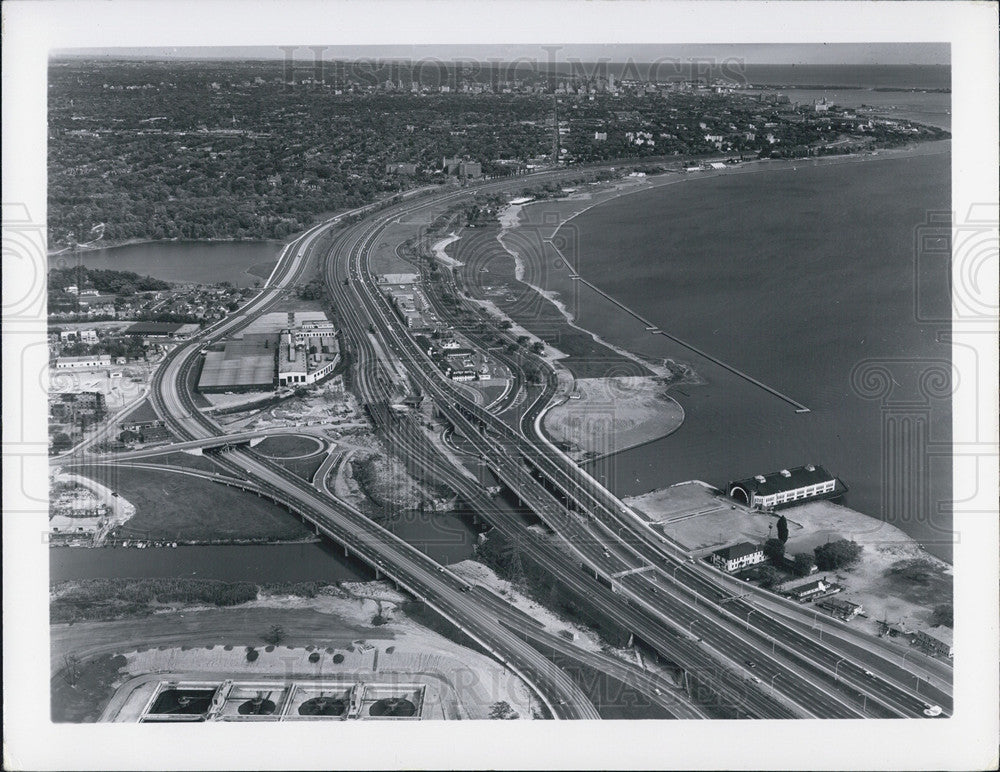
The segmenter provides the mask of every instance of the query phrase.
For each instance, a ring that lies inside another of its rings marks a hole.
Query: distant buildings
[[[728,572],[733,572],[764,561],[765,557],[762,547],[748,542],[742,542],[712,552],[711,562],[718,567]]]
[[[391,174],[405,176],[414,176],[417,172],[417,164],[409,163],[391,163],[386,165],[386,174]]]
[[[86,423],[95,423],[103,419],[106,413],[104,395],[99,392],[81,392],[77,393],[55,393],[50,395],[49,404],[49,415],[51,420],[55,422],[69,422],[78,423],[82,420]]]
[[[730,497],[753,508],[780,508],[797,502],[814,499],[827,499],[842,495],[846,490],[846,486],[822,467],[810,464],[789,470],[785,469],[766,475],[758,475],[754,477],[732,482],[727,486]]]
[[[445,173],[450,176],[458,176],[464,178],[477,178],[482,176],[481,164],[478,162],[463,160],[456,157],[448,159],[446,156],[443,160],[442,167]]]

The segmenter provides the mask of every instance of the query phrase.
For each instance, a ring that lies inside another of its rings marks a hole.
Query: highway
[[[516,538],[523,535],[523,520],[516,511],[507,512],[447,460],[408,417],[399,418],[389,405],[415,384],[480,454],[487,467],[561,540],[561,549],[539,543],[525,549],[572,589],[599,604],[607,615],[660,653],[710,685],[722,705],[742,718],[920,716],[927,696],[950,711],[950,695],[926,685],[920,695],[907,690],[877,651],[868,659],[839,650],[749,600],[734,595],[725,581],[704,567],[689,564],[682,554],[636,518],[625,505],[551,446],[539,428],[554,391],[553,376],[524,403],[518,426],[513,428],[442,377],[412,339],[371,276],[367,261],[379,234],[393,219],[486,189],[494,192],[525,185],[522,179],[437,195],[430,201],[396,204],[337,234],[326,264],[327,282],[345,319],[345,334],[356,357],[353,387],[369,406],[379,428],[416,467],[448,483],[491,523]],[[485,607],[457,578],[353,509],[249,450],[231,449],[216,456],[221,466],[252,481],[307,517],[313,524],[453,622],[530,683],[555,718],[595,718],[599,715],[570,677],[522,641],[524,624],[511,612],[508,619]],[[195,407],[187,387],[200,347],[237,330],[269,307],[297,279],[308,256],[334,220],[311,229],[287,247],[262,292],[245,307],[202,333],[196,340],[172,352],[155,377],[151,398],[157,411],[182,442],[225,433]],[[498,401],[506,410],[516,394]],[[374,206],[350,214],[372,213]]]
[[[751,671],[750,679],[766,677],[773,692],[777,687],[810,714],[837,717],[864,715],[900,716],[921,714],[924,699],[903,689],[893,680],[869,676],[863,666],[785,624],[741,598],[737,598],[704,568],[692,566],[635,518],[620,501],[571,463],[566,464],[541,435],[539,422],[552,391],[544,388],[522,414],[520,435],[435,375],[435,367],[415,346],[368,272],[366,256],[383,225],[402,214],[425,207],[424,203],[377,217],[372,224],[356,226],[352,237],[338,239],[335,258],[328,263],[328,284],[341,298],[341,308],[355,308],[362,303],[367,313],[358,321],[376,334],[381,352],[395,351],[413,382],[434,399],[438,407],[487,460],[492,471],[522,499],[596,571],[606,577],[648,564],[655,568],[617,580],[615,589],[644,608],[652,595],[658,595],[658,606],[669,597],[675,601],[663,615],[674,622],[701,623],[710,628],[701,636],[724,650],[730,644],[732,664]],[[370,400],[380,389],[391,398],[394,367],[360,369],[358,392]],[[561,502],[550,495],[548,500],[532,487],[532,477],[517,460],[520,456],[561,495]],[[344,272],[345,285],[335,270],[346,259],[349,263]],[[339,288],[350,285],[353,301]],[[354,333],[357,341],[372,336]],[[941,703],[948,703],[947,695],[940,693]]]
[[[345,503],[330,498],[293,474],[248,450],[231,448],[215,454],[215,460],[234,475],[250,479],[257,489],[299,512],[321,532],[331,538],[442,615],[518,675],[534,690],[552,718],[600,718],[599,713],[572,677],[523,640],[518,613],[478,602],[467,584]],[[154,408],[181,441],[226,434],[220,427],[196,408],[188,388],[192,369],[197,363],[200,349],[208,343],[235,332],[263,313],[298,276],[321,234],[332,225],[328,222],[311,229],[283,250],[280,261],[261,293],[241,310],[218,323],[187,344],[174,349],[154,376],[151,395]],[[583,652],[554,636],[544,634],[547,646],[576,661],[599,659],[602,672],[617,672],[637,688],[646,688],[650,701],[662,708],[665,715],[699,716],[697,711],[678,701],[670,681],[636,671],[624,663]]]

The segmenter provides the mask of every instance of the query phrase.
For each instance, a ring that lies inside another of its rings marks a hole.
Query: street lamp
[[[749,618],[751,614],[752,614],[754,610],[750,608],[747,612],[745,621],[747,630],[749,631]]]
[[[773,692],[775,688],[774,685],[775,680],[780,674],[780,672],[775,672],[772,676],[770,680],[770,684],[772,691]]]
[[[835,680],[839,681],[839,675],[838,671],[839,669],[839,665],[845,661],[845,658],[840,658],[835,665]]]

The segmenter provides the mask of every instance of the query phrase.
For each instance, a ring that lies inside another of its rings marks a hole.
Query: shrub
[[[843,539],[815,547],[814,551],[817,566],[822,570],[832,570],[851,565],[859,559],[863,549],[858,543],[844,539]]]
[[[259,656],[259,652],[255,650],[251,650],[246,653],[246,660],[249,662],[253,662],[257,660]]]
[[[314,664],[320,661],[320,654],[317,652],[313,652],[309,655],[308,660],[309,662]]]
[[[794,565],[793,569],[798,576],[806,576],[811,572],[812,568],[815,564],[815,560],[813,556],[808,553],[799,553],[794,556]]]
[[[333,662],[337,664],[339,664],[343,662],[345,658],[343,654],[338,653],[333,656]]]

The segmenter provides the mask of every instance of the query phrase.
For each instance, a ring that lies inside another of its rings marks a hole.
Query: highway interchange
[[[524,189],[524,179],[423,196],[417,192],[385,208],[367,207],[349,214],[366,216],[344,228],[343,215],[312,228],[286,248],[262,292],[251,303],[172,352],[156,374],[151,393],[154,407],[177,437],[188,442],[226,433],[193,405],[189,377],[205,344],[236,332],[270,307],[298,278],[323,235],[332,230],[333,244],[319,257],[343,327],[344,347],[352,356],[352,385],[387,442],[415,470],[449,484],[484,520],[521,545],[526,555],[549,570],[561,584],[600,608],[605,615],[686,673],[712,696],[695,700],[671,682],[612,657],[590,654],[536,628],[503,601],[465,583],[346,504],[244,447],[232,447],[213,456],[223,468],[292,507],[318,529],[436,610],[519,675],[534,689],[554,718],[597,718],[601,715],[573,678],[539,652],[546,647],[627,683],[674,717],[793,718],[921,717],[928,700],[951,710],[950,686],[935,663],[924,663],[923,673],[936,672],[934,680],[893,663],[891,651],[873,638],[867,648],[834,631],[819,638],[797,608],[777,613],[752,588],[739,588],[707,566],[691,563],[685,554],[646,526],[624,504],[549,443],[541,430],[541,420],[556,391],[552,368],[539,359],[547,378],[509,415],[517,393],[514,389],[489,412],[440,375],[397,317],[369,270],[368,259],[386,225],[421,209],[439,209],[476,191],[505,192]],[[554,534],[542,540],[527,529],[524,515],[500,497],[489,497],[475,475],[453,462],[409,413],[392,405],[416,385],[488,468]],[[516,375],[519,364],[505,361]]]

